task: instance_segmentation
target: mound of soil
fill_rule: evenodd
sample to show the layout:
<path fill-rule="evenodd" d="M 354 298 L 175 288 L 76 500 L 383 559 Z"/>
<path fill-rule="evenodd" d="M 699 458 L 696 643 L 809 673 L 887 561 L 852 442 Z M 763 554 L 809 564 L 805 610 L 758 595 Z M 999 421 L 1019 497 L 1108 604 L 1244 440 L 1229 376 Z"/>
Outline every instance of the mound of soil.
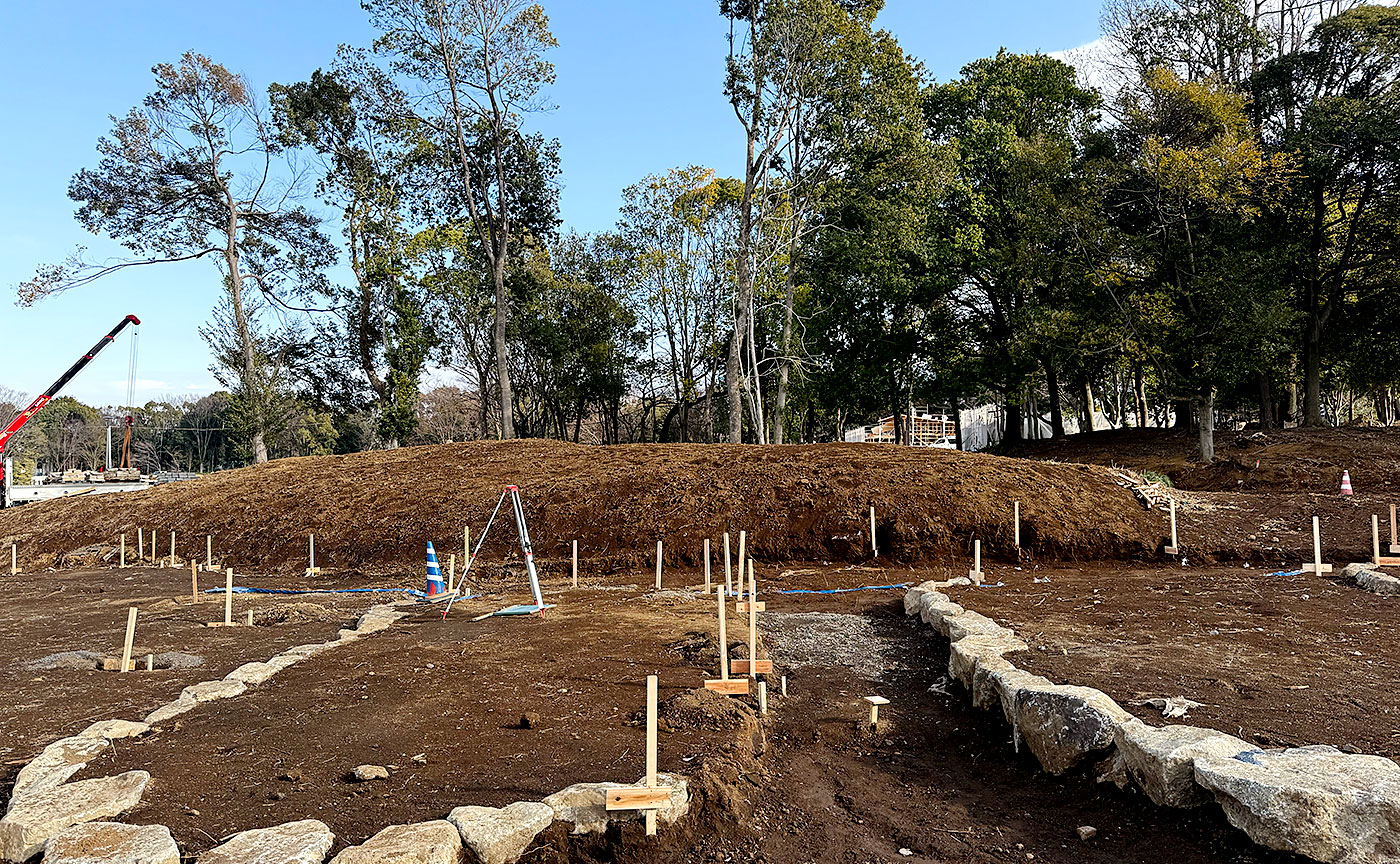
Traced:
<path fill-rule="evenodd" d="M 129 550 L 138 526 L 158 532 L 163 556 L 170 530 L 177 533 L 177 553 L 203 557 L 206 533 L 214 536 L 214 555 L 241 570 L 296 571 L 307 567 L 307 533 L 316 534 L 317 565 L 330 571 L 422 573 L 424 541 L 434 541 L 441 564 L 454 552 L 461 563 L 463 525 L 471 525 L 474 543 L 507 484 L 519 484 L 536 553 L 556 575 L 569 567 L 570 541 L 578 539 L 581 557 L 623 568 L 653 559 L 657 539 L 664 539 L 666 564 L 695 564 L 705 539 L 748 530 L 750 551 L 761 560 L 858 560 L 870 557 L 869 507 L 876 506 L 878 552 L 904 560 L 967 556 L 977 536 L 988 553 L 1012 550 L 1012 501 L 1022 501 L 1022 543 L 1026 550 L 1059 558 L 1102 558 L 1138 555 L 1157 545 L 1160 528 L 1104 468 L 905 447 L 834 444 L 809 446 L 657 445 L 591 447 L 540 440 L 451 444 L 338 456 L 287 459 L 138 492 L 56 500 L 0 513 L 0 543 L 18 540 L 25 569 L 51 566 L 70 550 L 115 543 L 125 531 Z M 495 567 L 518 565 L 519 549 L 508 502 L 500 511 L 481 553 Z"/>
<path fill-rule="evenodd" d="M 1158 429 L 1119 429 L 1072 436 L 1057 440 L 1025 442 L 1012 455 L 1025 458 L 1123 467 L 1167 475 L 1178 488 L 1196 491 L 1265 491 L 1337 493 L 1344 470 L 1349 471 L 1356 491 L 1380 492 L 1400 489 L 1400 428 L 1297 428 L 1291 429 L 1216 433 L 1216 462 L 1207 465 L 1199 461 L 1197 435 Z"/>

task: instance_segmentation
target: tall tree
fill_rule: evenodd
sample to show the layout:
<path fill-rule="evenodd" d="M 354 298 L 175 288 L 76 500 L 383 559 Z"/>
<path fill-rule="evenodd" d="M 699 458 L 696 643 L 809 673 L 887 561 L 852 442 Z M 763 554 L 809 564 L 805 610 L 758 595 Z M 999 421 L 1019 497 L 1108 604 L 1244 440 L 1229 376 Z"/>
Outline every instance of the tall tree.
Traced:
<path fill-rule="evenodd" d="M 508 152 L 521 131 L 522 113 L 538 107 L 541 88 L 555 80 L 554 66 L 543 58 L 546 51 L 557 46 L 542 6 L 524 0 L 364 0 L 372 22 L 381 32 L 374 49 L 392 58 L 393 69 L 416 86 L 416 93 L 404 105 L 413 117 L 436 134 L 456 160 L 459 190 L 493 285 L 495 306 L 492 339 L 501 411 L 501 437 L 514 438 L 507 328 L 510 316 L 507 282 L 513 232 Z M 485 154 L 475 153 L 470 140 L 479 134 L 488 145 Z"/>
<path fill-rule="evenodd" d="M 67 194 L 80 205 L 76 217 L 90 232 L 105 234 L 124 245 L 134 256 L 111 265 L 85 261 L 82 248 L 61 264 L 41 268 L 35 277 L 19 286 L 19 301 L 26 305 L 128 267 L 209 258 L 219 263 L 235 355 L 231 360 L 249 418 L 252 456 L 257 463 L 266 462 L 270 405 L 264 396 L 263 359 L 248 307 L 254 291 L 284 306 L 290 298 L 312 298 L 323 289 L 323 271 L 334 259 L 334 249 L 320 231 L 318 218 L 296 202 L 301 186 L 262 107 L 244 79 L 202 55 L 189 52 L 178 63 L 155 65 L 156 89 L 114 125 L 111 136 L 99 139 L 100 166 L 77 173 Z"/>

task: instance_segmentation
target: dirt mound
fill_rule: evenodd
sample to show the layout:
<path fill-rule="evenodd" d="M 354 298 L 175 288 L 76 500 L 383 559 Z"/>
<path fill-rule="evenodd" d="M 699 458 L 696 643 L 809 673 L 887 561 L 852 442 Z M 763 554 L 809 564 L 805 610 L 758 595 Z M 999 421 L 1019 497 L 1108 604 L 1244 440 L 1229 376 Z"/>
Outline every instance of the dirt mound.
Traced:
<path fill-rule="evenodd" d="M 721 533 L 748 530 L 750 552 L 760 561 L 868 559 L 870 506 L 875 505 L 880 560 L 965 558 L 979 536 L 988 554 L 1012 551 L 1012 500 L 1022 501 L 1022 544 L 1029 553 L 1058 558 L 1107 558 L 1140 554 L 1156 545 L 1160 526 L 1100 467 L 1052 464 L 967 453 L 873 445 L 753 446 L 715 445 L 641 445 L 593 447 L 541 441 L 457 443 L 329 457 L 292 458 L 137 492 L 55 500 L 0 513 L 0 541 L 18 539 L 25 569 L 52 566 L 66 551 L 112 542 L 124 531 L 130 543 L 139 525 L 163 538 L 177 532 L 177 554 L 203 555 L 206 534 L 213 534 L 215 556 L 244 571 L 298 571 L 307 565 L 307 534 L 315 533 L 318 566 L 330 573 L 356 571 L 421 575 L 424 540 L 434 540 L 441 563 L 453 552 L 461 563 L 462 526 L 470 524 L 475 541 L 506 484 L 519 484 L 537 557 L 551 576 L 567 573 L 571 540 L 578 539 L 581 558 L 627 568 L 653 559 L 656 539 L 664 539 L 667 565 L 697 563 L 704 538 L 714 538 L 716 561 L 722 561 Z M 508 503 L 482 549 L 485 570 L 520 560 Z"/>
<path fill-rule="evenodd" d="M 1196 435 L 1157 429 L 1127 429 L 1095 432 L 1051 441 L 1025 442 L 1013 455 L 1025 458 L 1123 467 L 1167 475 L 1178 488 L 1196 491 L 1267 491 L 1336 493 L 1344 470 L 1349 471 L 1357 491 L 1379 492 L 1400 488 L 1400 428 L 1348 428 L 1266 430 L 1217 433 L 1217 460 L 1208 466 L 1198 461 Z"/>

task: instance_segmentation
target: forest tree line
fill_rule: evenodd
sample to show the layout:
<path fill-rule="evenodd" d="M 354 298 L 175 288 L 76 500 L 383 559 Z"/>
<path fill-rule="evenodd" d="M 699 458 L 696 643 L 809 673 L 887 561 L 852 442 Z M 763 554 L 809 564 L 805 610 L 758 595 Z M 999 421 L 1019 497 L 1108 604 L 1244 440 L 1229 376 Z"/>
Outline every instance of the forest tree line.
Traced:
<path fill-rule="evenodd" d="M 418 442 L 440 408 L 476 437 L 548 437 L 586 442 L 838 440 L 842 428 L 921 403 L 1004 406 L 1004 443 L 1016 444 L 1028 424 L 1064 435 L 1067 410 L 1091 428 L 1096 409 L 1122 424 L 1194 427 L 1210 460 L 1217 417 L 1309 425 L 1396 418 L 1400 378 L 1400 8 L 1355 0 L 1109 0 L 1096 52 L 1064 59 L 999 51 L 940 83 L 875 22 L 884 0 L 719 0 L 725 38 L 715 45 L 716 86 L 732 106 L 742 177 L 675 160 L 626 188 L 615 231 L 581 235 L 560 224 L 561 143 L 531 131 L 531 114 L 547 106 L 555 40 L 544 7 L 526 0 L 368 0 L 363 5 L 380 36 L 369 46 L 344 46 L 304 80 L 258 88 L 197 52 L 154 67 L 155 88 L 98 142 L 99 164 L 75 174 L 69 190 L 82 226 L 125 245 L 129 259 L 96 265 L 78 252 L 17 287 L 21 304 L 85 285 L 128 265 L 207 259 L 214 312 L 203 332 L 216 358 L 232 459 L 256 462 L 296 452 L 298 428 L 333 453 Z M 467 382 L 446 407 L 423 393 L 430 368 L 455 371 Z"/>

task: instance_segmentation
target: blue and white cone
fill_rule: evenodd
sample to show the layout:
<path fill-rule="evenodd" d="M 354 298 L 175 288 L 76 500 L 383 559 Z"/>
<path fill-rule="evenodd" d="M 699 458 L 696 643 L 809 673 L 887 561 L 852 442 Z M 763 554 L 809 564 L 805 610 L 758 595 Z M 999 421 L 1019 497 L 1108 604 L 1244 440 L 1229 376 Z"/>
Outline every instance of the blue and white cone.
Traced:
<path fill-rule="evenodd" d="M 426 561 L 427 572 L 426 595 L 433 596 L 446 592 L 447 587 L 443 579 L 432 542 L 427 542 Z"/>

